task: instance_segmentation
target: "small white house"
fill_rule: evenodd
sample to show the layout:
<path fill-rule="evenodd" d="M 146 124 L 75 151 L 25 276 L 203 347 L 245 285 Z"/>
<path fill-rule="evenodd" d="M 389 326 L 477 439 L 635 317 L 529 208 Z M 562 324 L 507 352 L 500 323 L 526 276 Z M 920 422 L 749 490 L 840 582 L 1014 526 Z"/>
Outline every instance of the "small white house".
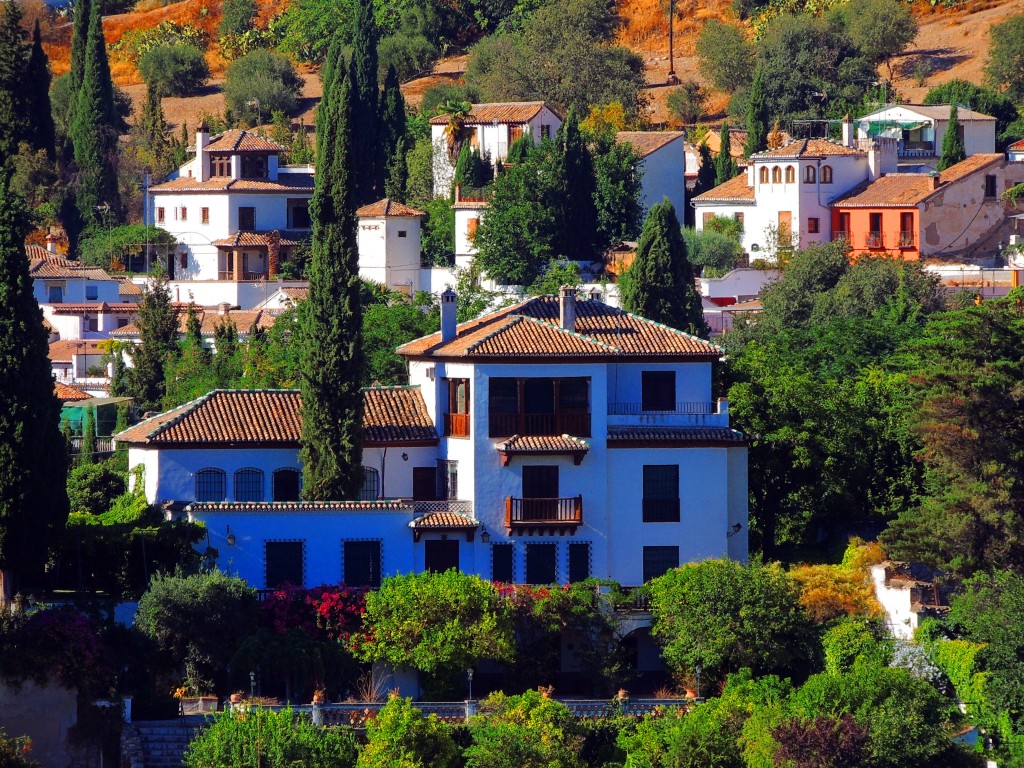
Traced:
<path fill-rule="evenodd" d="M 624 131 L 616 134 L 616 141 L 630 144 L 641 159 L 642 184 L 640 202 L 645 212 L 665 198 L 671 201 L 681 222 L 685 213 L 686 195 L 686 152 L 685 133 L 680 131 Z"/>
<path fill-rule="evenodd" d="M 510 146 L 525 134 L 530 134 L 537 144 L 545 138 L 553 138 L 564 119 L 544 102 L 511 102 L 503 103 L 473 104 L 468 115 L 462 118 L 462 140 L 478 151 L 480 155 L 495 164 L 505 160 Z M 446 133 L 451 117 L 443 113 L 430 119 L 433 148 L 434 196 L 449 195 L 454 178 L 455 158 L 450 155 Z"/>
<path fill-rule="evenodd" d="M 361 278 L 378 283 L 410 296 L 420 289 L 420 279 L 421 219 L 426 213 L 389 199 L 384 199 L 357 209 L 358 229 L 359 272 Z"/>
<path fill-rule="evenodd" d="M 901 104 L 888 106 L 858 118 L 858 138 L 865 139 L 884 137 L 895 139 L 898 143 L 898 155 L 901 160 L 917 159 L 926 161 L 940 156 L 944 137 L 949 123 L 951 105 L 925 105 Z M 995 152 L 995 118 L 961 106 L 957 110 L 958 121 L 967 156 L 978 154 L 990 154 Z"/>
<path fill-rule="evenodd" d="M 1007 148 L 1007 155 L 1010 162 L 1024 162 L 1024 140 L 1020 140 L 1013 143 Z"/>
<path fill-rule="evenodd" d="M 870 567 L 876 597 L 886 613 L 886 625 L 892 635 L 901 640 L 912 640 L 922 618 L 940 614 L 948 608 L 945 591 L 933 582 L 934 573 L 923 566 L 903 562 L 887 561 Z"/>

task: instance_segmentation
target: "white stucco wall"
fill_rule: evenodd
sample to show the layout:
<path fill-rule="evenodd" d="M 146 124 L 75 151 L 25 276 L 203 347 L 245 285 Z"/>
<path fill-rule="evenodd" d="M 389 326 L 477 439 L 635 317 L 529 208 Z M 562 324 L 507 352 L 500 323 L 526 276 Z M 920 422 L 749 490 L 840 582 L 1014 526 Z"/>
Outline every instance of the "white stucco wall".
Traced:
<path fill-rule="evenodd" d="M 640 201 L 645 212 L 667 197 L 674 207 L 678 218 L 682 221 L 685 213 L 686 197 L 685 179 L 686 167 L 685 144 L 683 137 L 679 136 L 641 160 L 642 182 Z"/>
<path fill-rule="evenodd" d="M 886 613 L 886 625 L 892 635 L 898 639 L 912 640 L 918 624 L 918 614 L 911 609 L 912 590 L 908 588 L 899 586 L 886 586 L 886 569 L 885 564 L 871 566 L 871 573 L 876 597 Z"/>
<path fill-rule="evenodd" d="M 734 298 L 738 301 L 745 301 L 759 296 L 761 291 L 781 276 L 780 271 L 763 269 L 742 268 L 732 270 L 719 278 L 707 278 L 702 276 L 699 280 L 700 290 L 703 296 L 710 298 Z"/>
<path fill-rule="evenodd" d="M 945 106 L 943 117 L 937 118 L 926 117 L 909 105 L 893 105 L 865 116 L 856 121 L 859 138 L 866 138 L 867 134 L 860 128 L 862 121 L 912 123 L 917 121 L 933 123 L 931 132 L 934 136 L 934 152 L 936 156 L 941 155 L 941 148 L 949 121 L 948 116 L 949 105 Z M 977 120 L 968 118 L 961 114 L 957 117 L 963 128 L 965 151 L 968 156 L 976 154 L 995 153 L 995 120 Z"/>
<path fill-rule="evenodd" d="M 382 217 L 378 218 L 360 218 L 358 226 L 357 235 L 360 277 L 386 286 L 390 289 L 414 294 L 420 288 L 420 249 L 421 225 L 418 217 Z"/>

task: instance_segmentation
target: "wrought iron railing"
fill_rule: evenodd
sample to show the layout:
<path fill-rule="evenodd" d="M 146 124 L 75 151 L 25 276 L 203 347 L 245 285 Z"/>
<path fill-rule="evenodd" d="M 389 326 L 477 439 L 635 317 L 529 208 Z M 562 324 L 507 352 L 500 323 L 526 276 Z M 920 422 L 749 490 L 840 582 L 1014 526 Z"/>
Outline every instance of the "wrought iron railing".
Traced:
<path fill-rule="evenodd" d="M 719 413 L 717 402 L 678 402 L 665 407 L 654 407 L 650 404 L 645 404 L 641 402 L 608 402 L 608 415 L 617 416 L 652 414 L 697 415 L 710 415 Z"/>
<path fill-rule="evenodd" d="M 418 515 L 434 512 L 450 512 L 467 515 L 472 515 L 473 509 L 473 505 L 472 501 L 466 500 L 433 500 L 429 501 L 412 501 L 414 513 Z"/>
<path fill-rule="evenodd" d="M 883 234 L 880 232 L 868 232 L 866 239 L 866 246 L 869 248 L 880 248 L 884 247 L 884 243 Z"/>
<path fill-rule="evenodd" d="M 580 525 L 582 521 L 582 496 L 563 498 L 506 498 L 506 527 L 511 528 L 517 525 Z"/>
<path fill-rule="evenodd" d="M 915 233 L 911 231 L 906 232 L 901 232 L 899 238 L 899 243 L 901 248 L 911 248 L 915 246 Z"/>

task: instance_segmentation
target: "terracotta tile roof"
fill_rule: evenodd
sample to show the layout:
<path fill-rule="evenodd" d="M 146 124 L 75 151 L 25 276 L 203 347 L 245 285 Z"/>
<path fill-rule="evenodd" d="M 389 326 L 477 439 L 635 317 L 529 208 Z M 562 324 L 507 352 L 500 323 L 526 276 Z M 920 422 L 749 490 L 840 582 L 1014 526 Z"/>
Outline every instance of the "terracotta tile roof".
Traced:
<path fill-rule="evenodd" d="M 421 390 L 418 386 L 400 387 L 375 387 L 364 389 L 364 443 L 369 445 L 399 442 L 420 442 L 436 445 L 438 439 L 437 432 L 428 414 Z"/>
<path fill-rule="evenodd" d="M 743 433 L 727 427 L 694 427 L 648 426 L 640 425 L 636 426 L 608 426 L 608 442 L 610 447 L 613 443 L 652 443 L 663 442 L 700 443 L 743 444 L 747 440 Z"/>
<path fill-rule="evenodd" d="M 123 297 L 126 296 L 142 296 L 143 292 L 141 286 L 137 285 L 127 278 L 117 277 L 119 284 L 119 295 Z"/>
<path fill-rule="evenodd" d="M 419 217 L 427 215 L 424 212 L 405 205 L 397 201 L 386 198 L 364 206 L 356 210 L 356 216 L 362 218 L 410 217 Z"/>
<path fill-rule="evenodd" d="M 58 340 L 49 345 L 48 357 L 53 362 L 71 363 L 73 355 L 102 355 L 106 352 L 99 346 L 103 340 Z"/>
<path fill-rule="evenodd" d="M 1010 151 L 1024 151 L 1024 139 L 1013 142 L 1013 143 L 1006 148 Z"/>
<path fill-rule="evenodd" d="M 569 435 L 553 436 L 529 436 L 516 435 L 496 444 L 495 449 L 504 456 L 523 455 L 564 455 L 569 454 L 581 457 L 590 450 L 590 444 L 584 440 Z"/>
<path fill-rule="evenodd" d="M 231 310 L 225 315 L 218 309 L 195 308 L 200 322 L 202 336 L 213 336 L 219 326 L 229 318 L 240 335 L 245 336 L 251 333 L 255 328 L 268 329 L 274 324 L 276 317 L 269 312 L 262 310 Z M 137 323 L 131 323 L 111 332 L 110 336 L 114 338 L 137 338 L 140 333 Z M 179 333 L 186 334 L 188 321 L 187 304 L 178 308 L 177 316 Z"/>
<path fill-rule="evenodd" d="M 52 305 L 54 314 L 66 315 L 71 314 L 79 314 L 89 312 L 95 312 L 104 314 L 111 313 L 138 313 L 139 303 L 133 302 L 110 303 L 106 302 L 87 302 L 85 303 L 65 303 Z"/>
<path fill-rule="evenodd" d="M 746 157 L 745 147 L 748 133 L 746 130 L 730 127 L 730 156 L 738 159 Z M 707 145 L 709 149 L 712 153 L 717 155 L 721 150 L 721 129 L 708 131 L 702 142 Z"/>
<path fill-rule="evenodd" d="M 415 530 L 474 530 L 481 525 L 478 521 L 460 513 L 445 511 L 428 513 L 409 522 L 409 527 Z"/>
<path fill-rule="evenodd" d="M 833 156 L 854 156 L 866 154 L 863 150 L 852 148 L 828 139 L 818 138 L 805 138 L 791 141 L 778 148 L 757 153 L 751 156 L 751 159 L 763 159 L 807 157 L 811 158 Z"/>
<path fill-rule="evenodd" d="M 870 121 L 877 116 L 882 114 L 891 109 L 902 108 L 927 118 L 935 120 L 948 120 L 950 113 L 951 104 L 937 105 L 905 104 L 892 104 L 862 117 L 856 121 L 866 120 Z M 957 114 L 959 120 L 994 121 L 997 118 L 958 105 Z"/>
<path fill-rule="evenodd" d="M 254 444 L 292 446 L 299 445 L 301 430 L 301 398 L 298 390 L 216 390 L 195 400 L 134 425 L 116 436 L 117 441 L 134 444 L 184 446 L 195 444 L 233 446 Z M 364 389 L 364 444 L 437 444 L 437 434 L 431 422 L 419 387 L 387 387 Z"/>
<path fill-rule="evenodd" d="M 866 181 L 831 201 L 832 206 L 844 208 L 853 207 L 914 207 L 941 191 L 946 186 L 961 180 L 1004 158 L 1003 154 L 981 154 L 972 156 L 940 173 L 937 188 L 934 174 L 904 173 L 887 174 L 873 181 Z"/>
<path fill-rule="evenodd" d="M 277 153 L 284 152 L 286 148 L 261 136 L 242 129 L 231 129 L 211 138 L 210 143 L 203 148 L 208 152 L 229 152 L 233 153 L 250 152 L 264 152 Z"/>
<path fill-rule="evenodd" d="M 290 298 L 295 302 L 305 300 L 308 296 L 309 287 L 285 287 L 280 289 Z"/>
<path fill-rule="evenodd" d="M 208 192 L 228 191 L 239 192 L 272 192 L 291 191 L 312 193 L 314 186 L 314 177 L 309 174 L 289 174 L 279 174 L 278 180 L 244 179 L 233 179 L 225 177 L 216 177 L 203 182 L 193 177 L 186 176 L 163 182 L 150 187 L 150 192 L 179 192 L 183 191 Z"/>
<path fill-rule="evenodd" d="M 74 387 L 56 381 L 54 384 L 56 397 L 63 402 L 72 402 L 92 399 L 92 395 Z"/>
<path fill-rule="evenodd" d="M 754 187 L 747 184 L 747 174 L 744 172 L 726 182 L 693 198 L 694 202 L 698 201 L 705 202 L 753 202 L 755 198 Z"/>
<path fill-rule="evenodd" d="M 26 254 L 29 259 L 50 260 L 56 260 L 67 261 L 67 260 L 49 252 L 46 248 L 40 245 L 32 243 L 26 243 L 25 248 Z"/>
<path fill-rule="evenodd" d="M 429 357 L 503 360 L 514 357 L 567 359 L 605 359 L 684 358 L 719 359 L 723 353 L 719 347 L 696 337 L 609 306 L 603 302 L 577 299 L 575 333 L 558 327 L 559 298 L 554 296 L 534 297 L 460 325 L 453 341 L 441 342 L 440 332 L 408 343 L 398 348 L 398 353 L 412 358 Z"/>
<path fill-rule="evenodd" d="M 655 152 L 675 140 L 684 137 L 686 133 L 679 131 L 666 131 L 662 132 L 646 131 L 621 131 L 616 134 L 616 140 L 620 143 L 627 143 L 631 145 L 640 157 L 645 157 Z"/>
<path fill-rule="evenodd" d="M 228 237 L 213 241 L 212 245 L 220 247 L 269 247 L 269 237 L 270 233 L 264 233 L 240 231 Z M 299 243 L 281 236 L 279 246 L 297 246 Z"/>
<path fill-rule="evenodd" d="M 561 119 L 561 115 L 553 108 L 542 101 L 516 102 L 477 104 L 472 105 L 470 113 L 464 119 L 464 124 L 489 124 L 496 120 L 500 123 L 511 124 L 525 123 L 532 119 L 546 106 L 552 112 Z M 442 114 L 431 118 L 430 125 L 447 125 L 449 118 L 447 114 Z"/>
<path fill-rule="evenodd" d="M 339 501 L 317 502 L 192 502 L 185 507 L 186 511 L 194 513 L 205 513 L 226 512 L 259 514 L 263 513 L 296 512 L 345 513 L 355 511 L 374 511 L 389 512 L 394 511 L 411 512 L 413 508 L 411 502 L 387 500 L 379 501 Z"/>
<path fill-rule="evenodd" d="M 85 279 L 101 281 L 108 281 L 114 279 L 101 268 L 83 265 L 79 262 L 66 259 L 62 257 L 51 254 L 47 257 L 38 259 L 32 258 L 29 264 L 29 273 L 32 278 L 53 279 Z"/>

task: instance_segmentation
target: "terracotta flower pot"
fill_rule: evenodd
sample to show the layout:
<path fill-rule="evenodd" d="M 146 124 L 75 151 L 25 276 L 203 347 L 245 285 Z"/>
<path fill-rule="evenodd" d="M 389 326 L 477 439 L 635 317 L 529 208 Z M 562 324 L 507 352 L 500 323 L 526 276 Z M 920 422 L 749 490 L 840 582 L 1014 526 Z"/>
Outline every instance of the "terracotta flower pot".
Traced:
<path fill-rule="evenodd" d="M 685 699 L 693 699 L 697 698 L 697 693 L 695 689 L 686 688 L 685 691 Z"/>

